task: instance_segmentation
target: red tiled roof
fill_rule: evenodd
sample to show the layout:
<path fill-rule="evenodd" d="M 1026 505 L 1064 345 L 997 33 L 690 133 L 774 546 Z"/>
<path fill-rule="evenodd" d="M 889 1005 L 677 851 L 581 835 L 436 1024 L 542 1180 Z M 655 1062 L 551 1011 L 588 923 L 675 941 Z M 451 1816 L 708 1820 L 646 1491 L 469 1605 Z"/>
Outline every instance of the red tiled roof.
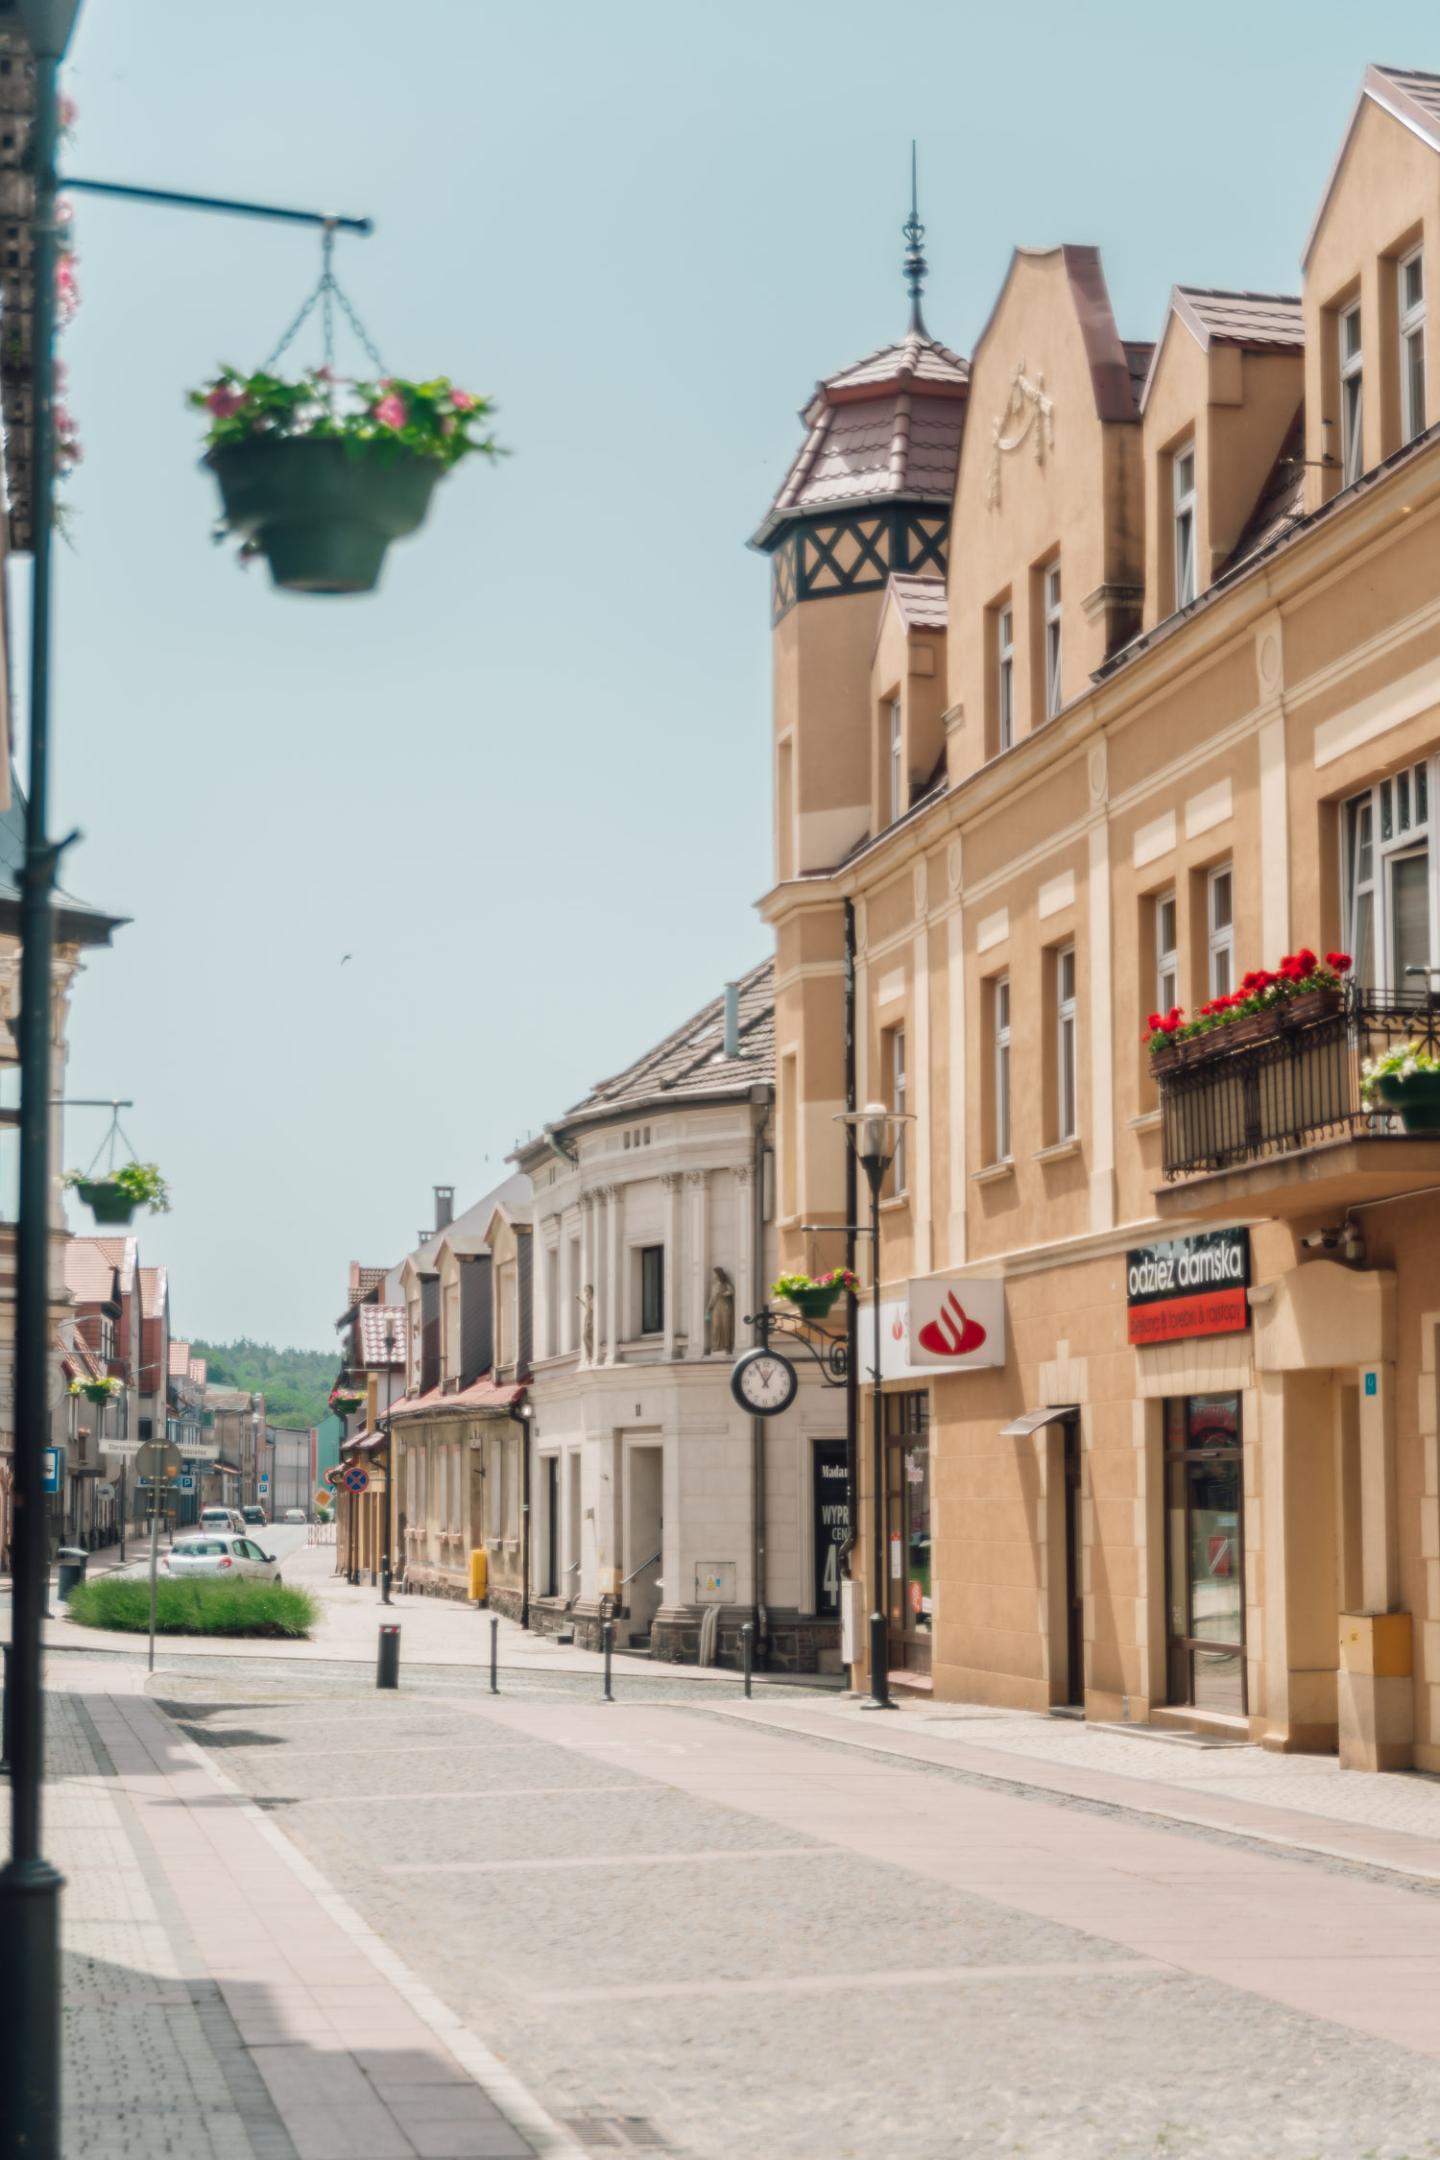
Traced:
<path fill-rule="evenodd" d="M 404 1367 L 406 1360 L 406 1313 L 404 1308 L 361 1305 L 358 1312 L 361 1357 L 365 1368 Z M 386 1351 L 386 1327 L 394 1332 L 388 1359 Z"/>
<path fill-rule="evenodd" d="M 810 430 L 753 542 L 763 546 L 786 519 L 849 505 L 920 499 L 948 503 L 953 493 L 969 375 L 968 362 L 927 336 L 915 332 L 821 383 L 803 415 Z"/>
<path fill-rule="evenodd" d="M 1245 291 L 1233 292 L 1212 289 L 1175 286 L 1171 304 L 1206 349 L 1214 342 L 1298 350 L 1303 347 L 1302 303 L 1298 297 Z"/>
<path fill-rule="evenodd" d="M 946 583 L 939 577 L 894 573 L 889 580 L 889 590 L 903 619 L 910 628 L 920 630 L 944 630 L 948 621 L 948 599 Z"/>
<path fill-rule="evenodd" d="M 451 1412 L 465 1412 L 506 1407 L 521 1399 L 526 1392 L 525 1383 L 498 1385 L 486 1374 L 466 1388 L 450 1392 L 438 1387 L 420 1395 L 402 1398 L 393 1405 L 388 1414 L 390 1420 L 423 1416 L 430 1417 Z"/>
<path fill-rule="evenodd" d="M 167 1269 L 162 1265 L 149 1268 L 142 1267 L 138 1270 L 141 1314 L 143 1319 L 157 1319 L 162 1317 L 167 1293 Z"/>
<path fill-rule="evenodd" d="M 116 1274 L 119 1262 L 112 1248 L 123 1245 L 124 1241 L 93 1238 L 71 1238 L 65 1247 L 65 1278 L 67 1286 L 79 1303 L 108 1303 L 117 1298 Z"/>

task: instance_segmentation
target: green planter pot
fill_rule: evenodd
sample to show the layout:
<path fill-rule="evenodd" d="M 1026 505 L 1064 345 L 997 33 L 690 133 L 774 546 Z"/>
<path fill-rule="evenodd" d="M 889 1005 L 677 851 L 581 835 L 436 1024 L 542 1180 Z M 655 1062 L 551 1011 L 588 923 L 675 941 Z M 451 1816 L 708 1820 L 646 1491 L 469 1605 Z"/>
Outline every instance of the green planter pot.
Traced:
<path fill-rule="evenodd" d="M 1421 1072 L 1406 1076 L 1391 1074 L 1380 1075 L 1375 1084 L 1375 1092 L 1385 1105 L 1399 1113 L 1406 1131 L 1420 1133 L 1440 1133 L 1440 1072 Z"/>
<path fill-rule="evenodd" d="M 116 1398 L 112 1392 L 107 1388 L 86 1384 L 82 1386 L 83 1396 L 93 1404 L 104 1406 Z"/>
<path fill-rule="evenodd" d="M 827 1317 L 843 1293 L 839 1286 L 790 1292 L 787 1299 L 805 1319 L 820 1320 Z"/>
<path fill-rule="evenodd" d="M 401 448 L 357 449 L 335 439 L 304 437 L 229 445 L 210 451 L 205 459 L 217 477 L 228 528 L 265 554 L 275 584 L 285 589 L 320 594 L 353 594 L 375 588 L 390 541 L 412 534 L 423 521 L 442 465 Z"/>
<path fill-rule="evenodd" d="M 115 1225 L 129 1225 L 136 1212 L 138 1203 L 112 1180 L 78 1180 L 74 1188 L 83 1204 L 89 1207 L 97 1222 Z"/>

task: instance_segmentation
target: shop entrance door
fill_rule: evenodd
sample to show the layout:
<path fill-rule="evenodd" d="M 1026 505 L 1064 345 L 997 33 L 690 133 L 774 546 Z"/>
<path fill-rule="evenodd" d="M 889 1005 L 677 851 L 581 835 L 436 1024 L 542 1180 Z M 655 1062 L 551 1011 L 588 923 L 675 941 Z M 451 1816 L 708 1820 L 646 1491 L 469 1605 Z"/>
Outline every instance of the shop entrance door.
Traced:
<path fill-rule="evenodd" d="M 929 1397 L 925 1391 L 886 1395 L 888 1532 L 887 1578 L 890 1669 L 895 1673 L 930 1676 L 933 1621 L 930 1513 Z"/>
<path fill-rule="evenodd" d="M 1081 1487 L 1082 1476 L 1080 1425 L 1073 1415 L 1062 1422 L 1064 1493 L 1064 1515 L 1067 1682 L 1065 1701 L 1067 1706 L 1084 1707 L 1084 1622 Z"/>
<path fill-rule="evenodd" d="M 549 1455 L 543 1458 L 545 1469 L 545 1595 L 553 1597 L 559 1595 L 560 1585 L 559 1576 L 560 1494 L 559 1455 Z"/>
<path fill-rule="evenodd" d="M 1243 1717 L 1248 1708 L 1244 1633 L 1243 1472 L 1240 1395 L 1228 1394 L 1171 1399 L 1165 1402 L 1165 1466 L 1167 1531 L 1168 1699 L 1171 1704 Z"/>

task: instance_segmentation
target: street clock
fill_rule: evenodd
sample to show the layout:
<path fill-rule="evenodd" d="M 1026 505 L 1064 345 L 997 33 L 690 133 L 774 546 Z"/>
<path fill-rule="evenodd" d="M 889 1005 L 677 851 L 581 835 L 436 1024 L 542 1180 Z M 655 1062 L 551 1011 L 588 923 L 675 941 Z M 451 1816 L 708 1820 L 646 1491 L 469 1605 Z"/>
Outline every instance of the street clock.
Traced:
<path fill-rule="evenodd" d="M 789 1408 L 797 1393 L 798 1379 L 795 1367 L 785 1356 L 768 1347 L 756 1347 L 744 1353 L 733 1366 L 730 1383 L 732 1394 L 742 1409 L 759 1416 L 778 1416 Z"/>

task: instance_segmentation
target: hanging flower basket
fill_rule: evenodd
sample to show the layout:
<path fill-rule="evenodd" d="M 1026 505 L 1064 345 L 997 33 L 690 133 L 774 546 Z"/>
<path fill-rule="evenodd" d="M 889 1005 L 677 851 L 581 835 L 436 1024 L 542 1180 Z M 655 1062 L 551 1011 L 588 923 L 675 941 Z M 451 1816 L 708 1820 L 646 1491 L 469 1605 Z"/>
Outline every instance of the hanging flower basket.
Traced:
<path fill-rule="evenodd" d="M 390 542 L 413 533 L 423 523 L 436 482 L 468 454 L 498 455 L 493 437 L 474 432 L 492 413 L 490 401 L 455 387 L 444 377 L 417 384 L 393 378 L 347 384 L 322 367 L 291 383 L 262 370 L 249 376 L 228 368 L 208 387 L 191 393 L 190 402 L 211 415 L 205 459 L 220 487 L 225 527 L 242 541 L 242 555 L 264 555 L 277 587 L 314 594 L 355 594 L 375 589 Z"/>
<path fill-rule="evenodd" d="M 89 1207 L 97 1222 L 109 1225 L 128 1225 L 141 1207 L 157 1212 L 169 1211 L 168 1186 L 155 1165 L 133 1161 L 99 1178 L 76 1171 L 66 1172 L 63 1183 L 75 1190 L 83 1204 Z"/>
<path fill-rule="evenodd" d="M 858 1290 L 858 1280 L 850 1270 L 839 1268 L 814 1279 L 802 1273 L 782 1275 L 772 1287 L 772 1295 L 787 1300 L 804 1318 L 817 1321 L 826 1318 L 842 1295 Z"/>
<path fill-rule="evenodd" d="M 364 1409 L 365 1397 L 357 1393 L 343 1393 L 335 1392 L 329 1397 L 329 1406 L 333 1413 L 344 1419 L 358 1414 Z"/>
<path fill-rule="evenodd" d="M 81 1396 L 95 1404 L 103 1406 L 114 1400 L 123 1393 L 123 1382 L 117 1378 L 78 1379 L 71 1382 L 69 1391 L 72 1396 Z"/>

